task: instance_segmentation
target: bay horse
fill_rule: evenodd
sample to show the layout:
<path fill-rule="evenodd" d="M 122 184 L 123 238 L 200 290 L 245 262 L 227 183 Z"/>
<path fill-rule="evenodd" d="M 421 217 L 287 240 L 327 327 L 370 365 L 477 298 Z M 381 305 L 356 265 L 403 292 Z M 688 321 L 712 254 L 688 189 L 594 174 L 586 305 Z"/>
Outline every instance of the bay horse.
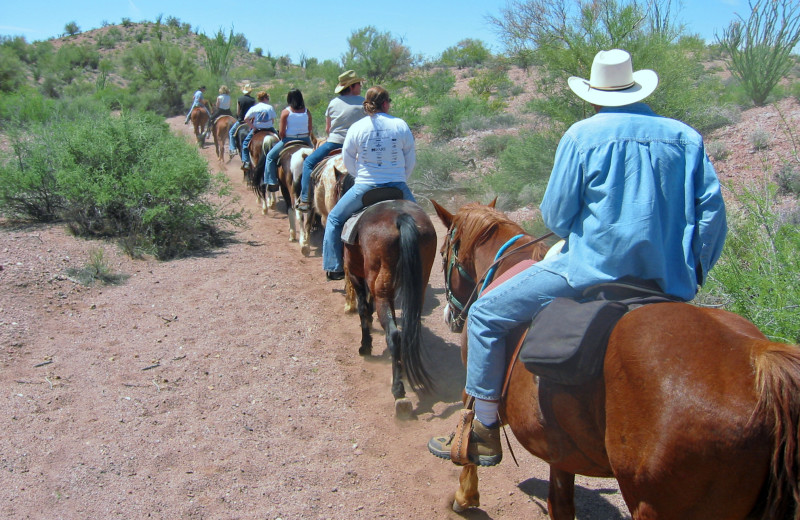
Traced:
<path fill-rule="evenodd" d="M 199 147 L 204 147 L 205 140 L 207 129 L 206 130 L 209 120 L 209 114 L 207 106 L 207 101 L 204 106 L 197 106 L 193 108 L 190 115 L 190 119 L 192 123 L 195 136 Z"/>
<path fill-rule="evenodd" d="M 421 315 L 425 293 L 436 252 L 437 236 L 430 218 L 416 203 L 403 199 L 383 202 L 367 207 L 355 225 L 355 237 L 352 244 L 344 243 L 344 268 L 349 282 L 355 291 L 362 334 L 359 355 L 368 356 L 372 353 L 371 328 L 375 311 L 384 332 L 392 363 L 392 393 L 395 399 L 395 413 L 400 418 L 409 418 L 412 412 L 411 401 L 406 397 L 402 376 L 404 371 L 413 390 L 418 391 L 430 387 L 431 381 L 422 358 Z M 396 299 L 400 301 L 401 317 L 399 321 L 396 315 Z"/>
<path fill-rule="evenodd" d="M 212 124 L 211 132 L 213 137 L 216 153 L 219 161 L 222 162 L 226 152 L 226 146 L 225 146 L 229 136 L 229 131 L 236 120 L 233 116 L 227 115 L 221 115 L 215 119 L 215 120 Z"/>
<path fill-rule="evenodd" d="M 500 406 L 501 418 L 527 450 L 550 464 L 548 511 L 553 520 L 574 519 L 574 475 L 616 478 L 625 502 L 634 520 L 766 519 L 800 519 L 800 430 L 800 347 L 769 341 L 754 325 L 738 315 L 720 309 L 700 308 L 687 303 L 659 303 L 643 306 L 626 314 L 616 325 L 608 341 L 603 373 L 582 385 L 566 386 L 532 375 L 517 359 Z M 470 203 L 453 215 L 432 200 L 436 212 L 449 231 L 442 250 L 447 298 L 466 303 L 476 283 L 493 262 L 496 251 L 511 237 L 522 232 L 525 241 L 531 238 L 515 223 L 491 207 Z M 453 507 L 458 511 L 479 505 L 477 467 L 468 465 L 463 468 Z M 519 256 L 497 266 L 498 274 L 512 269 Z M 462 335 L 462 359 L 467 360 L 466 340 Z M 541 258 L 544 246 L 534 253 L 534 260 Z M 451 319 L 461 312 L 451 308 Z"/>
<path fill-rule="evenodd" d="M 304 159 L 314 151 L 304 141 L 289 141 L 280 152 L 278 164 L 278 182 L 279 188 L 286 204 L 286 209 L 289 222 L 289 242 L 299 241 L 303 256 L 310 256 L 310 237 L 312 225 L 315 217 L 313 210 L 306 212 L 298 210 L 296 206 L 300 199 L 301 181 Z"/>
<path fill-rule="evenodd" d="M 265 185 L 263 185 L 265 157 L 267 153 L 279 140 L 278 136 L 274 133 L 263 130 L 258 130 L 254 134 L 249 143 L 248 149 L 250 156 L 250 166 L 246 167 L 242 165 L 243 174 L 245 182 L 257 197 L 258 201 L 262 208 L 262 214 L 265 216 L 270 208 L 274 208 L 276 201 L 276 197 L 274 192 L 268 192 Z"/>

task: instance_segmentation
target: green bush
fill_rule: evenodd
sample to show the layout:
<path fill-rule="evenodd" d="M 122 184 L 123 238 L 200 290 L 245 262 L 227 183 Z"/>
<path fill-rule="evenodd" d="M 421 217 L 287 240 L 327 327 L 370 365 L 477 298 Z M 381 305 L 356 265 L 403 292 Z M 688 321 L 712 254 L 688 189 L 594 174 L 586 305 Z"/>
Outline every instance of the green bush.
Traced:
<path fill-rule="evenodd" d="M 417 162 L 410 182 L 415 191 L 421 191 L 427 193 L 431 193 L 451 188 L 453 184 L 452 173 L 465 169 L 465 165 L 468 161 L 455 148 L 446 146 L 418 146 L 417 151 Z"/>
<path fill-rule="evenodd" d="M 800 283 L 800 228 L 790 215 L 781 213 L 777 208 L 775 195 L 777 189 L 773 184 L 764 188 L 746 188 L 734 194 L 737 204 L 732 206 L 728 216 L 730 229 L 720 261 L 711 271 L 701 298 L 721 303 L 725 308 L 750 320 L 773 340 L 800 344 Z"/>
<path fill-rule="evenodd" d="M 540 204 L 552 169 L 555 152 L 560 136 L 553 132 L 540 133 L 526 132 L 510 141 L 505 148 L 499 155 L 497 172 L 485 177 L 484 181 L 495 194 L 503 197 L 503 204 L 515 203 L 519 205 Z"/>
<path fill-rule="evenodd" d="M 416 97 L 426 105 L 430 105 L 434 104 L 440 99 L 449 94 L 456 82 L 456 78 L 449 70 L 443 69 L 438 69 L 429 74 L 420 74 L 414 75 L 409 79 L 408 86 Z"/>
<path fill-rule="evenodd" d="M 491 116 L 496 115 L 497 107 L 493 107 L 490 103 L 483 99 L 472 96 L 462 98 L 456 97 L 445 97 L 425 116 L 425 121 L 434 137 L 439 140 L 451 139 L 465 134 L 468 129 L 482 126 Z"/>
<path fill-rule="evenodd" d="M 40 220 L 63 220 L 77 235 L 117 238 L 125 244 L 128 252 L 147 252 L 161 259 L 174 258 L 220 244 L 224 224 L 240 224 L 241 214 L 211 203 L 207 198 L 212 195 L 225 197 L 230 190 L 220 177 L 212 177 L 204 160 L 198 155 L 194 146 L 173 135 L 159 116 L 126 112 L 118 116 L 97 117 L 98 102 L 84 101 L 83 118 L 60 119 L 33 127 L 24 137 L 17 136 L 11 143 L 15 155 L 0 166 L 0 211 L 7 216 Z M 75 109 L 83 103 L 75 101 Z"/>

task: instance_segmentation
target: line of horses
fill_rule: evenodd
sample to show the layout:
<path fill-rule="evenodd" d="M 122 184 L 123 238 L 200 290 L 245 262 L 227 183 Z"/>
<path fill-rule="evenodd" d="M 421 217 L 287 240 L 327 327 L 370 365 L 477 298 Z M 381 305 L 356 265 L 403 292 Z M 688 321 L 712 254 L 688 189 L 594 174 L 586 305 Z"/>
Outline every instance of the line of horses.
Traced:
<path fill-rule="evenodd" d="M 550 464 L 548 513 L 555 520 L 574 519 L 574 476 L 615 477 L 634 520 L 800 519 L 800 347 L 769 341 L 753 324 L 730 312 L 682 303 L 657 303 L 632 310 L 617 324 L 609 338 L 602 375 L 578 385 L 563 385 L 536 376 L 515 360 L 500 416 L 527 450 Z M 421 344 L 421 310 L 437 247 L 437 238 L 431 220 L 420 207 L 407 201 L 395 201 L 369 207 L 357 224 L 353 241 L 345 244 L 346 310 L 358 309 L 362 331 L 360 355 L 370 355 L 372 314 L 377 312 L 391 355 L 396 414 L 402 418 L 414 414 L 402 383 L 402 373 L 416 392 L 432 388 Z M 445 272 L 445 291 L 456 301 L 466 302 L 508 238 L 518 235 L 533 240 L 522 228 L 493 207 L 472 203 L 452 213 L 432 200 L 436 214 L 449 231 L 440 252 Z M 314 171 L 313 211 L 305 213 L 293 209 L 299 196 L 303 160 L 312 150 L 306 144 L 287 144 L 280 157 L 279 182 L 290 223 L 290 241 L 299 227 L 302 254 L 309 255 L 308 236 L 317 217 L 324 227 L 327 215 L 346 188 L 347 177 L 341 155 L 328 157 Z M 264 155 L 277 138 L 261 131 L 249 142 L 253 167 L 244 171 L 244 179 L 258 197 L 265 214 L 275 206 L 276 196 L 261 185 Z M 477 467 L 468 464 L 463 468 L 453 506 L 457 512 L 479 505 Z M 497 276 L 545 255 L 547 248 L 541 243 L 515 254 L 497 266 Z M 466 336 L 462 334 L 462 359 L 467 360 Z M 454 320 L 459 312 L 449 307 L 445 319 Z M 398 321 L 396 303 L 402 308 Z"/>

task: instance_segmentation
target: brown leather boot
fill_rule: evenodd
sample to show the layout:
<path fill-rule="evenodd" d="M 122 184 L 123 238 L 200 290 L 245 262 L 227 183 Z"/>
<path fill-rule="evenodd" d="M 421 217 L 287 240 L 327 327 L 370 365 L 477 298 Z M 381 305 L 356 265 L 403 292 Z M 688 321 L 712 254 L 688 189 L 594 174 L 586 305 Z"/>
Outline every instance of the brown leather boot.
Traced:
<path fill-rule="evenodd" d="M 477 419 L 473 419 L 471 431 L 469 437 L 467 452 L 470 462 L 480 466 L 493 466 L 499 464 L 502 459 L 502 451 L 499 424 L 491 428 L 487 428 Z M 454 433 L 448 436 L 432 438 L 428 444 L 429 451 L 436 456 L 446 460 L 452 460 L 451 452 L 456 434 Z"/>

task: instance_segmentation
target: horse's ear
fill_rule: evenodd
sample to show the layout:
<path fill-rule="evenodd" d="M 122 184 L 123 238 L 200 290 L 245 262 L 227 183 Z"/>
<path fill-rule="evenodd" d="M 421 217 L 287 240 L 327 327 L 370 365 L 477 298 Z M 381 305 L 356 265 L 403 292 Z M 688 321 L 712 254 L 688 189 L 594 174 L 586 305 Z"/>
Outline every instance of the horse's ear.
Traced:
<path fill-rule="evenodd" d="M 431 199 L 431 202 L 436 212 L 440 219 L 443 223 L 448 229 L 450 228 L 453 220 L 453 215 L 444 208 L 438 204 L 435 200 Z"/>
<path fill-rule="evenodd" d="M 488 207 L 495 208 L 496 203 L 497 201 L 497 197 L 495 197 L 488 205 Z"/>
<path fill-rule="evenodd" d="M 338 179 L 343 175 L 343 171 L 342 173 L 334 164 L 333 169 L 334 173 L 334 177 L 338 182 Z"/>

